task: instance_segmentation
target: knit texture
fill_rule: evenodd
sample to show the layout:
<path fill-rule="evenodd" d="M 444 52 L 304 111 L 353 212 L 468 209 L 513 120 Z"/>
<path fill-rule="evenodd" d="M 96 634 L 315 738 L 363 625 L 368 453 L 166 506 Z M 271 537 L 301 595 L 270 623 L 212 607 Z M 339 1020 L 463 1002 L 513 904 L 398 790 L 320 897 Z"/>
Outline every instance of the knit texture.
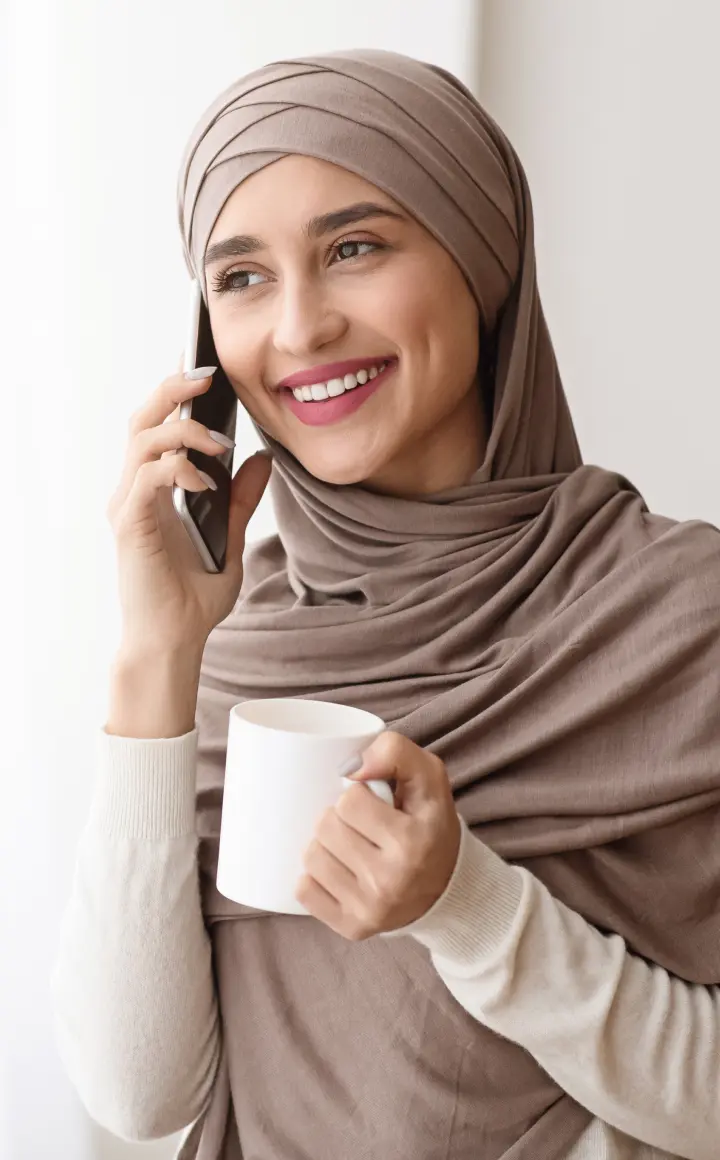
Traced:
<path fill-rule="evenodd" d="M 458 860 L 445 892 L 422 918 L 380 938 L 413 937 L 427 948 L 445 985 L 472 1016 L 528 1050 L 562 1087 L 596 1115 L 566 1160 L 716 1160 L 720 1128 L 720 1002 L 716 989 L 686 984 L 628 952 L 619 936 L 605 936 L 557 900 L 529 872 L 506 863 L 475 838 L 464 823 Z M 99 771 L 80 848 L 51 982 L 58 1046 L 67 1071 L 90 1116 L 116 1135 L 129 1140 L 149 1140 L 189 1128 L 178 1155 L 193 1157 L 191 1126 L 209 1102 L 220 1053 L 220 1023 L 208 940 L 202 918 L 197 879 L 197 840 L 192 827 L 197 731 L 173 739 L 124 739 L 101 731 L 98 740 Z"/>

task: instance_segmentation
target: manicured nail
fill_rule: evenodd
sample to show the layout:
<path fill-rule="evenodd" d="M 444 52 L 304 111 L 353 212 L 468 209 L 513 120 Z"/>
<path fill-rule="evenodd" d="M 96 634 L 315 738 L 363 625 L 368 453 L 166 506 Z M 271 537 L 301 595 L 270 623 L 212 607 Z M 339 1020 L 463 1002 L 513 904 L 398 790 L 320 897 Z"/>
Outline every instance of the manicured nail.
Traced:
<path fill-rule="evenodd" d="M 201 478 L 212 490 L 217 491 L 217 485 L 210 475 L 201 470 L 198 470 L 198 473 Z"/>
<path fill-rule="evenodd" d="M 363 762 L 363 756 L 353 756 L 345 762 L 338 772 L 338 776 L 343 777 L 347 777 L 361 769 Z"/>
<path fill-rule="evenodd" d="M 235 448 L 235 442 L 231 439 L 222 433 L 214 430 L 209 430 L 208 432 L 212 439 L 216 441 L 227 448 Z"/>
<path fill-rule="evenodd" d="M 188 380 L 199 380 L 211 376 L 217 370 L 217 366 L 209 366 L 192 369 L 194 370 L 184 372 L 184 378 Z"/>

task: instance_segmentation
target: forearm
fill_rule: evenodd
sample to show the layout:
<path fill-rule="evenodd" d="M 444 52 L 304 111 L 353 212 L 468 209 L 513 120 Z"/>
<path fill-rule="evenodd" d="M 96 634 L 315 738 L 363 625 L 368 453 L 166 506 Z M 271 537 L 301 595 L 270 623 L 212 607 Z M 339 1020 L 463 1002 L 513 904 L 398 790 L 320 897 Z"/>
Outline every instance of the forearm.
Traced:
<path fill-rule="evenodd" d="M 460 860 L 444 898 L 421 919 L 405 929 L 431 950 L 434 966 L 455 998 L 482 1023 L 526 1049 L 564 1090 L 595 1115 L 634 1138 L 692 1160 L 715 1160 L 720 1136 L 720 989 L 689 984 L 631 954 L 619 936 L 606 936 L 552 896 L 542 883 L 527 871 L 505 864 L 466 830 Z"/>
<path fill-rule="evenodd" d="M 211 946 L 202 920 L 197 873 L 194 821 L 196 736 L 153 743 L 101 735 L 101 770 L 89 816 L 78 849 L 72 894 L 63 919 L 52 983 L 58 1049 L 68 1073 L 90 1115 L 119 1137 L 141 1140 L 168 1135 L 196 1119 L 209 1097 L 220 1055 L 220 1028 L 211 962 Z"/>

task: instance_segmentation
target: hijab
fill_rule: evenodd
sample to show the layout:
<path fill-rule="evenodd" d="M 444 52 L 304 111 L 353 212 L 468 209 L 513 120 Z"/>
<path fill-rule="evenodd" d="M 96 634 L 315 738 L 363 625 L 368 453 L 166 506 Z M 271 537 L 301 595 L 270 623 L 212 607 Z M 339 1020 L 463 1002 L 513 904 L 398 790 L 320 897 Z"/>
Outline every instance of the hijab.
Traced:
<path fill-rule="evenodd" d="M 720 618 L 720 539 L 713 525 L 654 515 L 627 477 L 583 462 L 538 292 L 531 196 L 523 167 L 507 137 L 465 86 L 444 69 L 397 54 L 367 49 L 271 63 L 228 87 L 201 117 L 188 142 L 178 180 L 178 210 L 186 263 L 208 296 L 202 266 L 208 239 L 226 200 L 244 179 L 290 153 L 323 158 L 367 179 L 403 206 L 445 247 L 465 276 L 481 318 L 478 386 L 492 421 L 482 463 L 466 484 L 427 497 L 399 498 L 320 481 L 266 431 L 255 428 L 274 456 L 270 486 L 278 533 L 248 546 L 241 598 L 206 643 L 198 704 L 199 756 L 197 806 L 200 888 L 215 961 L 223 1024 L 223 1054 L 213 1099 L 182 1153 L 203 1160 L 266 1154 L 294 1156 L 438 1155 L 391 1116 L 408 1085 L 434 1125 L 452 1116 L 455 1134 L 443 1154 L 452 1159 L 561 1160 L 591 1118 L 521 1051 L 460 1012 L 411 938 L 347 943 L 312 919 L 255 912 L 220 896 L 215 880 L 229 710 L 245 698 L 280 696 L 317 698 L 366 708 L 445 762 L 458 811 L 478 838 L 506 859 L 528 868 L 561 900 L 601 930 L 621 934 L 632 951 L 691 982 L 720 983 L 717 901 L 720 891 Z M 284 1073 L 303 1077 L 301 1095 L 265 1105 L 263 1093 Z M 324 1098 L 320 1074 L 353 1086 L 353 1103 Z M 387 1095 L 365 1078 L 385 1050 Z M 365 1131 L 350 1143 L 346 1124 L 360 1122 Z"/>

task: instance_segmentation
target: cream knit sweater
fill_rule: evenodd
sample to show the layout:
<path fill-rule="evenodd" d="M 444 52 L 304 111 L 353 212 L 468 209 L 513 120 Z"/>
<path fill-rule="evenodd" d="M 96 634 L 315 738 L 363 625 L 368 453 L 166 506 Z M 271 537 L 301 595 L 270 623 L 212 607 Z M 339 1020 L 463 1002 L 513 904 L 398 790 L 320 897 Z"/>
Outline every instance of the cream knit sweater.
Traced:
<path fill-rule="evenodd" d="M 720 988 L 689 984 L 631 954 L 619 936 L 606 937 L 553 897 L 533 875 L 498 858 L 463 825 L 459 859 L 446 891 L 425 916 L 399 931 L 378 937 L 414 937 L 429 950 L 435 968 L 456 999 L 479 1021 L 528 1050 L 561 1087 L 595 1116 L 566 1160 L 720 1160 Z M 208 1100 L 218 1062 L 220 1026 L 211 965 L 211 949 L 202 918 L 196 867 L 195 800 L 197 730 L 178 738 L 142 740 L 111 736 L 98 732 L 98 778 L 79 847 L 72 891 L 64 917 L 51 983 L 59 1051 L 69 1075 L 91 1117 L 119 1136 L 133 1141 L 167 1136 L 193 1123 Z"/>

